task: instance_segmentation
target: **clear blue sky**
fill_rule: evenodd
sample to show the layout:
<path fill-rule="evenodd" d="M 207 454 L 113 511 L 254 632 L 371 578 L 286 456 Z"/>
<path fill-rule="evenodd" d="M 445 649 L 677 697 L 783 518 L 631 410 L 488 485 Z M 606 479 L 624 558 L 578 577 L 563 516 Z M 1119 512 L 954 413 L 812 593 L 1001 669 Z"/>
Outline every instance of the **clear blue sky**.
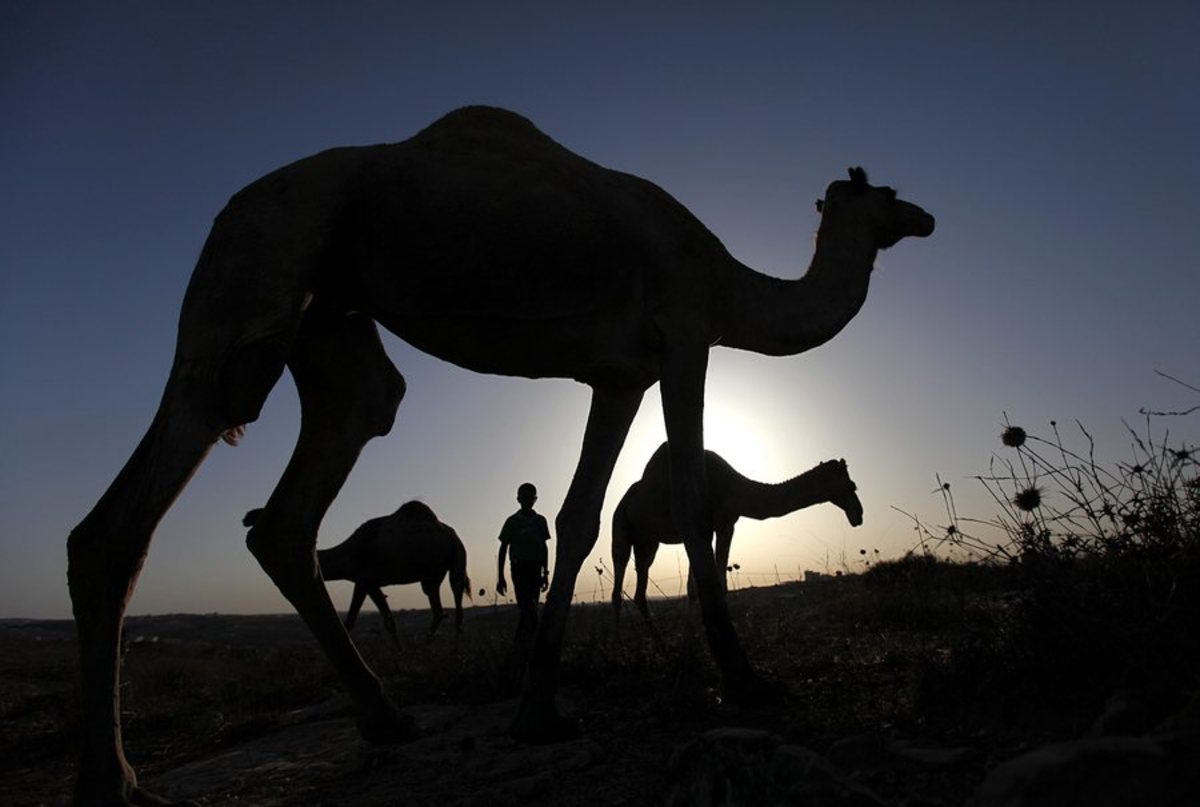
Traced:
<path fill-rule="evenodd" d="M 934 473 L 955 482 L 961 509 L 988 514 L 965 476 L 985 471 L 1004 413 L 1035 433 L 1079 417 L 1114 458 L 1127 454 L 1121 417 L 1136 419 L 1138 406 L 1185 407 L 1195 396 L 1155 376 L 1154 368 L 1200 382 L 1200 7 L 1193 3 L 572 3 L 488 3 L 120 2 L 63 4 L 12 0 L 0 11 L 0 417 L 7 439 L 0 467 L 0 616 L 66 616 L 65 540 L 131 452 L 156 407 L 171 359 L 180 300 L 212 218 L 237 189 L 280 165 L 330 146 L 402 140 L 455 106 L 483 103 L 513 108 L 577 154 L 659 183 L 697 214 L 740 260 L 772 275 L 798 277 L 811 258 L 815 197 L 854 164 L 937 216 L 937 233 L 882 254 L 865 309 L 836 340 L 806 355 L 781 359 L 715 350 L 709 382 L 708 443 L 751 477 L 775 482 L 831 457 L 846 457 L 866 505 L 866 525 L 854 531 L 829 505 L 741 528 L 732 553 L 745 572 L 788 577 L 869 548 L 894 557 L 913 545 L 912 525 L 891 506 L 939 520 Z M 320 546 L 335 544 L 361 522 L 419 496 L 464 536 L 476 587 L 494 585 L 496 535 L 522 480 L 540 485 L 540 509 L 552 516 L 566 490 L 582 434 L 588 390 L 569 381 L 529 381 L 475 375 L 429 358 L 389 336 L 388 349 L 410 386 L 393 434 L 371 443 L 321 529 Z M 217 447 L 159 529 L 130 613 L 287 611 L 287 606 L 243 546 L 242 512 L 266 501 L 299 431 L 294 388 L 285 377 L 239 448 Z M 608 562 L 608 514 L 663 435 L 657 393 L 648 394 L 610 488 L 595 556 Z M 663 591 L 678 592 L 676 554 L 663 551 L 654 572 Z M 582 601 L 597 595 L 590 564 L 576 589 Z M 418 590 L 392 589 L 398 606 L 422 605 Z M 333 587 L 342 608 L 349 590 Z"/>

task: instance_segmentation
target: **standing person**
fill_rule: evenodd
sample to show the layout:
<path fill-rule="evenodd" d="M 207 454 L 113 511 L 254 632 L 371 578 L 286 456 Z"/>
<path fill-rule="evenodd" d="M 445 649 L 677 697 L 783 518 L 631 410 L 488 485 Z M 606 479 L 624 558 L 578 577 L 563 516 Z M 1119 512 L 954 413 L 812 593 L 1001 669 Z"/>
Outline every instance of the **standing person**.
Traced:
<path fill-rule="evenodd" d="M 547 591 L 549 580 L 547 542 L 551 539 L 546 519 L 532 508 L 537 498 L 536 486 L 527 482 L 518 487 L 516 496 L 521 508 L 506 519 L 499 536 L 498 573 L 497 592 L 504 597 L 508 588 L 504 570 L 506 555 L 510 556 L 513 585 L 519 611 L 519 619 L 516 641 L 522 654 L 527 654 L 532 648 L 538 620 L 539 591 Z"/>

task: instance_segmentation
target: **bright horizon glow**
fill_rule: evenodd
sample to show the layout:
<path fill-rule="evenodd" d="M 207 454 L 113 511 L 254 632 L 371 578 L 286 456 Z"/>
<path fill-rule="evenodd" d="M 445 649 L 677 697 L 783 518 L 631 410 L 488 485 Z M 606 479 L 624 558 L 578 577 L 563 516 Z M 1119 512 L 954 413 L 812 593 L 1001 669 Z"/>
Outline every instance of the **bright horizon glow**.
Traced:
<path fill-rule="evenodd" d="M 460 105 L 482 103 L 512 108 L 577 155 L 657 183 L 693 212 L 738 259 L 766 274 L 798 278 L 812 257 L 816 197 L 855 164 L 938 218 L 932 238 L 905 241 L 880 256 L 865 307 L 836 339 L 800 356 L 771 358 L 718 347 L 711 352 L 706 407 L 707 442 L 747 477 L 776 483 L 832 458 L 845 457 L 865 505 L 865 524 L 856 530 L 829 504 L 763 522 L 740 521 L 733 548 L 743 584 L 795 578 L 802 569 L 858 568 L 859 549 L 895 558 L 916 545 L 911 522 L 892 507 L 944 522 L 934 474 L 953 483 L 961 513 L 987 518 L 993 505 L 968 477 L 985 472 L 1005 415 L 1034 434 L 1080 419 L 1103 457 L 1124 459 L 1139 407 L 1183 411 L 1195 396 L 1153 374 L 1156 369 L 1200 384 L 1196 300 L 1200 298 L 1199 106 L 1194 103 L 1200 6 L 1068 5 L 939 6 L 769 4 L 762 8 L 629 6 L 539 10 L 476 4 L 295 4 L 72 4 L 69 15 L 45 3 L 0 3 L 0 103 L 9 115 L 0 131 L 0 417 L 7 425 L 0 486 L 0 617 L 67 617 L 66 536 L 102 495 L 149 425 L 170 367 L 180 302 L 212 220 L 236 190 L 273 169 L 331 146 L 399 141 Z M 552 521 L 572 476 L 588 411 L 588 390 L 577 382 L 480 376 L 435 360 L 385 333 L 385 346 L 409 387 L 391 435 L 370 442 L 319 529 L 318 546 L 332 546 L 363 522 L 419 497 L 464 537 L 475 590 L 494 587 L 497 534 L 523 480 L 539 485 L 538 509 Z M 218 444 L 159 526 L 129 613 L 291 611 L 245 548 L 241 516 L 271 495 L 300 429 L 295 390 L 285 375 L 238 449 Z M 610 482 L 597 542 L 575 590 L 585 603 L 597 592 L 594 565 L 609 564 L 611 510 L 665 436 L 658 389 L 648 391 Z M 651 572 L 665 593 L 678 592 L 682 550 L 666 547 Z M 389 589 L 396 607 L 425 608 L 418 586 Z M 1194 416 L 1161 424 L 1179 439 L 1197 434 Z M 345 609 L 350 592 L 333 585 L 335 603 Z"/>

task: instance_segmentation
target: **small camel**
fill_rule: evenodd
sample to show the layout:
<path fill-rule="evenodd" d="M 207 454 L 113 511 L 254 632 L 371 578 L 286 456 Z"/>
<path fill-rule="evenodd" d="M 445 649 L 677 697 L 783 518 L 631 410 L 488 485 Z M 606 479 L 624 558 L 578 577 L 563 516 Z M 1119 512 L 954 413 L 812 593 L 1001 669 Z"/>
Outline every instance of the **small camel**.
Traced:
<path fill-rule="evenodd" d="M 438 519 L 430 507 L 415 499 L 404 504 L 391 515 L 368 520 L 337 546 L 316 552 L 323 580 L 347 580 L 354 583 L 351 603 L 344 622 L 347 631 L 352 631 L 365 598 L 369 597 L 376 606 L 393 643 L 399 648 L 396 626 L 381 587 L 419 583 L 430 604 L 432 622 L 428 634 L 431 639 L 445 616 L 440 597 L 441 584 L 448 574 L 455 607 L 455 629 L 460 634 L 462 629 L 462 600 L 464 592 L 470 597 L 470 581 L 466 573 L 466 550 L 456 532 Z M 249 511 L 243 519 L 243 526 L 252 527 L 262 512 L 262 508 Z"/>
<path fill-rule="evenodd" d="M 120 646 L 124 613 L 157 524 L 218 439 L 235 440 L 240 426 L 254 421 L 286 366 L 300 398 L 301 430 L 291 459 L 246 540 L 251 553 L 312 630 L 354 702 L 361 736 L 371 742 L 403 742 L 416 735 L 413 720 L 397 711 L 351 641 L 321 580 L 315 548 L 319 524 L 368 440 L 390 431 L 406 385 L 384 351 L 375 323 L 424 352 L 483 374 L 575 379 L 593 388 L 578 464 L 556 519 L 556 564 L 511 733 L 524 741 L 547 742 L 574 734 L 577 725 L 559 714 L 555 700 L 561 648 L 577 575 L 598 537 L 601 507 L 614 465 L 647 388 L 659 382 L 671 463 L 671 508 L 695 575 L 708 642 L 729 701 L 753 702 L 766 691 L 740 645 L 721 591 L 711 547 L 702 419 L 708 352 L 716 345 L 774 355 L 796 354 L 828 342 L 864 305 L 876 254 L 906 237 L 931 235 L 935 219 L 888 188 L 872 186 L 860 167 L 826 187 L 813 261 L 803 277 L 789 281 L 761 274 L 738 262 L 706 227 L 667 192 L 643 179 L 599 166 L 565 149 L 520 115 L 491 107 L 468 107 L 450 113 L 402 143 L 330 149 L 273 171 L 235 194 L 214 221 L 184 295 L 173 362 L 158 409 L 145 435 L 111 485 L 68 538 L 68 580 L 80 649 L 81 729 L 77 803 L 142 804 L 156 797 L 141 788 L 124 754 L 120 726 Z"/>
<path fill-rule="evenodd" d="M 818 503 L 829 502 L 841 508 L 852 526 L 862 525 L 863 510 L 844 460 L 826 461 L 799 475 L 778 484 L 757 482 L 742 475 L 717 453 L 706 449 L 705 456 L 709 500 L 716 537 L 715 550 L 716 569 L 723 589 L 735 524 L 740 517 L 761 520 L 783 516 Z M 632 551 L 635 557 L 636 584 L 634 603 L 645 618 L 650 617 L 646 596 L 649 570 L 661 543 L 676 544 L 682 542 L 671 519 L 668 444 L 664 442 L 650 458 L 640 479 L 631 485 L 616 507 L 612 521 L 612 548 L 614 583 L 612 598 L 615 616 L 619 619 L 622 603 L 624 574 Z M 689 575 L 689 596 L 694 588 Z"/>

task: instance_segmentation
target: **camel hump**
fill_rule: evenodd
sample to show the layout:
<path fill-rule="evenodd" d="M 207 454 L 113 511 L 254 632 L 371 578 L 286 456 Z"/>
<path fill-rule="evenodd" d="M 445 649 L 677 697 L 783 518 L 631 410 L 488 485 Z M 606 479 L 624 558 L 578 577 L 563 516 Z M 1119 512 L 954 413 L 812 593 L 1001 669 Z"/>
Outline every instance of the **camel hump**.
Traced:
<path fill-rule="evenodd" d="M 516 113 L 501 108 L 485 106 L 467 106 L 452 111 L 420 131 L 412 140 L 427 146 L 457 151 L 462 150 L 478 152 L 501 148 L 507 151 L 519 150 L 521 145 L 534 148 L 550 146 L 556 148 L 562 148 L 551 138 L 540 130 L 528 119 Z"/>
<path fill-rule="evenodd" d="M 394 515 L 403 519 L 416 522 L 438 523 L 439 520 L 433 510 L 426 504 L 418 500 L 411 500 L 400 506 Z"/>
<path fill-rule="evenodd" d="M 645 466 L 643 473 L 643 479 L 659 480 L 667 480 L 669 476 L 669 442 L 663 442 L 655 451 Z M 714 451 L 706 449 L 704 453 L 707 473 L 714 474 L 737 473 L 727 461 Z"/>

